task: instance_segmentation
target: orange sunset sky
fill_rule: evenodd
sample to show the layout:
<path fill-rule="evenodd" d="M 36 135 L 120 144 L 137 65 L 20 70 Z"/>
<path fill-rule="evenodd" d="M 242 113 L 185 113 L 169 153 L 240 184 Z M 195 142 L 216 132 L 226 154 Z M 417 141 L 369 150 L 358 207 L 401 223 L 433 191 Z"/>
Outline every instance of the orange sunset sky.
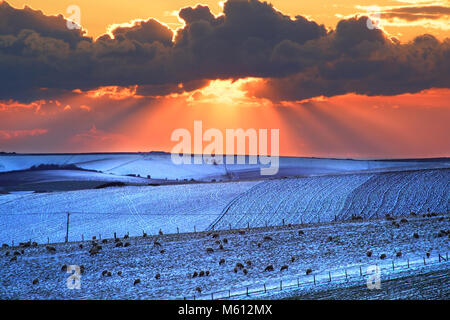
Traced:
<path fill-rule="evenodd" d="M 450 1 L 378 0 L 308 1 L 272 0 L 273 8 L 256 0 L 245 6 L 216 1 L 167 0 L 163 1 L 73 0 L 9 0 L 0 6 L 0 38 L 0 95 L 0 151 L 32 153 L 61 152 L 117 152 L 161 150 L 169 152 L 175 143 L 170 140 L 171 132 L 178 128 L 193 129 L 194 120 L 202 120 L 204 128 L 280 129 L 280 154 L 288 156 L 387 158 L 450 157 L 450 48 Z M 63 22 L 47 18 L 60 14 L 68 18 L 67 6 L 74 4 L 81 8 L 81 26 L 85 33 L 64 29 Z M 373 13 L 372 5 L 380 9 L 380 29 L 368 30 L 364 16 Z M 190 10 L 180 17 L 180 9 L 188 7 L 196 8 L 198 2 L 209 9 Z M 299 14 L 307 20 L 296 19 Z"/>

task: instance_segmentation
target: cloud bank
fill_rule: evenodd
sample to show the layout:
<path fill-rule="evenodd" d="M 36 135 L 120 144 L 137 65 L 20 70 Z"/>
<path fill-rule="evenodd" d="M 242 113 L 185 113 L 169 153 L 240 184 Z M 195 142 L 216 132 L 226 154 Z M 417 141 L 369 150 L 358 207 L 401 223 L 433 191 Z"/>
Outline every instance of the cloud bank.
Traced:
<path fill-rule="evenodd" d="M 367 17 L 356 17 L 339 21 L 335 30 L 327 30 L 324 26 L 300 16 L 292 18 L 274 9 L 270 4 L 256 0 L 230 0 L 225 3 L 222 15 L 214 16 L 208 7 L 200 5 L 181 9 L 178 15 L 186 24 L 175 33 L 166 26 L 153 19 L 136 22 L 130 27 L 119 26 L 97 39 L 86 37 L 82 30 L 68 30 L 63 16 L 50 17 L 29 8 L 15 9 L 5 2 L 0 3 L 0 99 L 26 102 L 49 98 L 58 93 L 79 89 L 85 91 L 108 86 L 136 87 L 137 94 L 155 96 L 194 90 L 205 86 L 209 80 L 260 77 L 263 81 L 246 87 L 249 95 L 279 101 L 300 100 L 318 96 L 330 96 L 348 93 L 371 95 L 389 95 L 418 92 L 430 88 L 450 88 L 450 40 L 439 41 L 431 35 L 424 35 L 404 44 L 390 38 L 380 30 L 367 28 Z"/>

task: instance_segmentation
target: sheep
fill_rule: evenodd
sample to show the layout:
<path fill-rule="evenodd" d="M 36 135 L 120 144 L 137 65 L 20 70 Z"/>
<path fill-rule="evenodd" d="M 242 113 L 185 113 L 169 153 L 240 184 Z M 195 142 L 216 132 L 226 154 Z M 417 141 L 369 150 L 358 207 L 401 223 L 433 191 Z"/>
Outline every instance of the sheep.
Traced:
<path fill-rule="evenodd" d="M 300 230 L 298 231 L 298 235 L 304 235 L 304 231 Z"/>
<path fill-rule="evenodd" d="M 391 214 L 386 214 L 385 216 L 386 220 L 390 221 L 395 220 L 394 218 L 389 215 Z"/>
<path fill-rule="evenodd" d="M 83 244 L 79 244 L 79 248 L 82 249 L 83 249 Z"/>
<path fill-rule="evenodd" d="M 281 271 L 288 270 L 288 266 L 287 265 L 283 265 L 280 270 Z"/>
<path fill-rule="evenodd" d="M 134 280 L 134 285 L 136 285 L 142 282 L 141 281 L 138 277 L 137 279 Z"/>
<path fill-rule="evenodd" d="M 32 283 L 34 285 L 38 284 L 39 282 L 39 281 L 37 278 L 33 280 Z"/>
<path fill-rule="evenodd" d="M 162 246 L 161 243 L 155 240 L 154 242 L 154 246 L 158 246 L 161 247 Z"/>
<path fill-rule="evenodd" d="M 248 274 L 248 270 L 244 268 L 243 271 L 244 275 L 247 275 Z"/>
<path fill-rule="evenodd" d="M 10 246 L 8 244 L 4 243 L 2 244 L 2 248 L 7 248 Z"/>
<path fill-rule="evenodd" d="M 123 247 L 123 243 L 121 242 L 117 242 L 115 245 L 115 247 Z"/>
<path fill-rule="evenodd" d="M 352 215 L 351 220 L 357 221 L 358 220 L 363 220 L 362 216 L 357 215 L 353 214 Z"/>
<path fill-rule="evenodd" d="M 110 271 L 108 271 L 106 275 L 109 277 L 113 276 L 112 275 Z"/>
<path fill-rule="evenodd" d="M 249 266 L 253 265 L 251 264 L 253 263 L 249 260 L 245 262 L 247 263 L 246 264 Z"/>
<path fill-rule="evenodd" d="M 85 267 L 86 266 L 82 265 L 80 267 L 80 272 L 82 275 L 85 271 Z"/>
<path fill-rule="evenodd" d="M 223 265 L 225 263 L 225 259 L 223 258 L 221 258 L 219 262 L 219 265 Z"/>
<path fill-rule="evenodd" d="M 17 251 L 14 251 L 13 255 L 16 256 L 22 255 L 21 254 L 21 253 Z"/>
<path fill-rule="evenodd" d="M 124 247 L 129 247 L 131 244 L 128 242 L 127 241 L 124 245 Z"/>
<path fill-rule="evenodd" d="M 115 237 L 114 242 L 118 243 L 116 242 L 120 242 L 120 238 L 116 238 Z"/>
<path fill-rule="evenodd" d="M 196 290 L 198 293 L 201 293 L 202 291 L 200 287 L 197 287 Z"/>
<path fill-rule="evenodd" d="M 295 257 L 293 257 L 295 256 L 291 257 L 291 262 L 295 262 Z"/>
<path fill-rule="evenodd" d="M 92 240 L 96 240 L 96 236 L 94 236 L 93 235 Z"/>
<path fill-rule="evenodd" d="M 402 223 L 406 223 L 409 221 L 405 218 L 403 218 L 399 221 Z"/>
<path fill-rule="evenodd" d="M 417 239 L 419 238 L 419 234 L 418 233 L 414 233 L 413 236 L 416 240 Z"/>
<path fill-rule="evenodd" d="M 444 217 L 441 217 L 437 220 L 440 222 L 444 221 Z"/>
<path fill-rule="evenodd" d="M 158 272 L 155 276 L 155 279 L 158 280 L 159 280 L 161 276 Z"/>
<path fill-rule="evenodd" d="M 372 255 L 372 251 L 370 250 L 366 252 L 366 255 L 369 257 L 373 256 Z"/>
<path fill-rule="evenodd" d="M 401 257 L 402 256 L 402 252 L 400 251 L 396 253 L 396 257 Z"/>
<path fill-rule="evenodd" d="M 8 251 L 6 251 L 5 256 L 9 256 L 10 252 Z"/>
<path fill-rule="evenodd" d="M 415 212 L 411 211 L 410 214 L 412 216 L 417 216 L 417 214 Z"/>
<path fill-rule="evenodd" d="M 128 233 L 127 235 L 126 233 L 123 238 L 126 239 L 130 238 L 129 237 Z"/>
<path fill-rule="evenodd" d="M 216 240 L 215 243 L 215 244 L 220 245 L 221 243 L 221 241 L 220 240 Z"/>
<path fill-rule="evenodd" d="M 392 225 L 398 228 L 400 227 L 400 224 L 395 221 L 394 222 L 393 220 Z"/>
<path fill-rule="evenodd" d="M 102 271 L 101 275 L 104 276 L 106 276 L 108 274 L 108 270 L 103 270 L 105 271 Z"/>
<path fill-rule="evenodd" d="M 61 267 L 61 271 L 66 272 L 67 270 L 67 265 L 65 264 Z"/>
<path fill-rule="evenodd" d="M 333 237 L 332 236 L 328 236 L 327 241 L 329 242 L 333 241 Z"/>
<path fill-rule="evenodd" d="M 208 253 L 212 253 L 215 251 L 211 248 L 207 248 L 206 251 Z"/>
<path fill-rule="evenodd" d="M 214 238 L 218 238 L 219 236 L 219 234 L 217 233 L 215 233 L 211 236 Z"/>
<path fill-rule="evenodd" d="M 92 247 L 89 251 L 90 255 L 94 255 L 98 253 L 100 253 L 98 252 L 102 249 L 101 248 L 100 246 L 96 246 Z"/>
<path fill-rule="evenodd" d="M 165 252 L 165 250 L 163 249 L 159 251 L 161 252 L 159 253 L 164 254 Z"/>
<path fill-rule="evenodd" d="M 56 248 L 52 246 L 48 246 L 48 244 L 46 247 L 47 251 L 52 252 L 56 252 Z"/>
<path fill-rule="evenodd" d="M 107 239 L 103 239 L 102 242 L 104 244 L 108 243 Z"/>
<path fill-rule="evenodd" d="M 265 269 L 264 271 L 274 271 L 274 269 L 273 265 L 268 265 Z"/>
<path fill-rule="evenodd" d="M 13 256 L 10 260 L 10 262 L 17 261 L 17 256 Z"/>
<path fill-rule="evenodd" d="M 22 247 L 27 248 L 31 246 L 31 241 L 27 241 L 29 242 L 23 242 L 19 243 L 19 246 Z"/>
<path fill-rule="evenodd" d="M 428 258 L 430 257 L 430 252 L 426 252 L 427 259 Z"/>
<path fill-rule="evenodd" d="M 262 244 L 259 242 L 257 244 L 258 249 L 259 248 L 260 248 Z"/>
<path fill-rule="evenodd" d="M 205 274 L 207 276 L 211 275 L 210 274 L 210 271 L 206 271 Z"/>
<path fill-rule="evenodd" d="M 245 235 L 245 231 L 244 230 L 240 230 L 237 232 L 241 235 Z"/>
<path fill-rule="evenodd" d="M 159 233 L 159 235 L 162 236 L 163 234 L 162 230 L 160 228 Z"/>
<path fill-rule="evenodd" d="M 200 271 L 199 273 L 199 277 L 203 277 L 205 274 L 205 272 L 204 271 Z"/>
<path fill-rule="evenodd" d="M 199 274 L 195 271 L 192 276 L 192 278 L 196 278 L 198 275 Z"/>
<path fill-rule="evenodd" d="M 36 242 L 32 242 L 32 247 L 37 247 L 38 245 L 38 243 Z"/>
<path fill-rule="evenodd" d="M 385 259 L 386 258 L 386 254 L 381 254 L 380 257 L 380 259 Z"/>
<path fill-rule="evenodd" d="M 122 271 L 118 271 L 118 273 L 116 273 L 120 276 L 122 276 Z"/>
<path fill-rule="evenodd" d="M 234 267 L 233 272 L 236 273 L 238 272 L 238 268 L 236 267 Z"/>
<path fill-rule="evenodd" d="M 147 237 L 147 233 L 144 232 L 143 234 L 143 238 L 146 238 Z"/>
<path fill-rule="evenodd" d="M 265 241 L 269 241 L 273 240 L 272 237 L 268 236 L 265 236 L 264 239 Z"/>
<path fill-rule="evenodd" d="M 228 240 L 229 239 L 225 238 L 223 239 L 223 243 L 228 244 Z"/>
<path fill-rule="evenodd" d="M 309 267 L 306 271 L 306 275 L 308 275 L 312 273 L 312 269 L 310 268 Z"/>
<path fill-rule="evenodd" d="M 222 244 L 220 244 L 219 248 L 220 250 L 224 250 L 224 248 Z"/>

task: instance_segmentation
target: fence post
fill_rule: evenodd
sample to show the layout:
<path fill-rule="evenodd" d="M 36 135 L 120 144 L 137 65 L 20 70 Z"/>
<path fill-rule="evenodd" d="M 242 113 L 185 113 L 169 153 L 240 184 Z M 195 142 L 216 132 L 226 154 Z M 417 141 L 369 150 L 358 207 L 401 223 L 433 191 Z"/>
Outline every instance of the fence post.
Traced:
<path fill-rule="evenodd" d="M 179 227 L 177 225 L 177 234 L 179 234 Z"/>
<path fill-rule="evenodd" d="M 229 296 L 230 299 L 231 297 L 231 290 L 228 290 Z"/>
<path fill-rule="evenodd" d="M 424 265 L 426 265 L 426 261 L 424 256 L 423 261 L 424 261 Z"/>
<path fill-rule="evenodd" d="M 229 225 L 229 229 L 231 230 L 232 229 L 231 226 L 231 222 Z"/>
<path fill-rule="evenodd" d="M 409 257 L 407 260 L 407 266 L 409 269 L 410 266 L 409 261 Z"/>
<path fill-rule="evenodd" d="M 47 242 L 49 245 L 49 237 L 47 237 Z"/>
<path fill-rule="evenodd" d="M 395 269 L 394 261 L 392 261 L 393 272 Z"/>
<path fill-rule="evenodd" d="M 114 232 L 114 239 L 116 239 L 116 232 Z"/>
<path fill-rule="evenodd" d="M 345 273 L 346 281 L 348 281 L 348 279 L 347 276 L 348 278 L 347 270 L 348 269 L 345 269 Z"/>
<path fill-rule="evenodd" d="M 101 234 L 99 232 L 99 238 L 101 241 L 102 237 L 101 239 Z"/>
<path fill-rule="evenodd" d="M 283 227 L 285 225 L 285 221 L 283 217 L 282 222 Z"/>
<path fill-rule="evenodd" d="M 361 266 L 359 267 L 360 271 L 360 276 L 364 275 L 362 273 L 362 267 Z"/>
<path fill-rule="evenodd" d="M 329 270 L 329 279 L 330 283 L 332 280 L 331 276 L 331 272 Z"/>
<path fill-rule="evenodd" d="M 211 300 L 214 300 L 213 294 L 215 293 L 211 293 Z"/>
<path fill-rule="evenodd" d="M 297 284 L 299 288 L 300 285 L 299 278 L 297 278 Z"/>
<path fill-rule="evenodd" d="M 246 288 L 246 293 L 247 297 L 249 295 L 249 291 L 247 286 Z"/>
<path fill-rule="evenodd" d="M 250 229 L 249 222 L 247 224 L 247 229 L 249 230 Z"/>
<path fill-rule="evenodd" d="M 265 294 L 267 290 L 266 289 L 266 284 L 264 282 L 264 292 Z"/>
<path fill-rule="evenodd" d="M 68 241 L 69 227 L 69 218 L 70 214 L 71 213 L 67 212 L 67 217 L 66 228 L 66 232 L 65 243 L 69 242 Z"/>
<path fill-rule="evenodd" d="M 194 233 L 196 233 L 196 226 L 194 224 Z"/>
<path fill-rule="evenodd" d="M 280 289 L 281 291 L 283 287 L 282 286 L 282 280 L 280 280 Z"/>
<path fill-rule="evenodd" d="M 82 234 L 82 241 L 84 241 L 84 234 Z"/>
<path fill-rule="evenodd" d="M 316 278 L 314 274 L 313 276 L 314 282 L 314 286 L 316 283 Z"/>

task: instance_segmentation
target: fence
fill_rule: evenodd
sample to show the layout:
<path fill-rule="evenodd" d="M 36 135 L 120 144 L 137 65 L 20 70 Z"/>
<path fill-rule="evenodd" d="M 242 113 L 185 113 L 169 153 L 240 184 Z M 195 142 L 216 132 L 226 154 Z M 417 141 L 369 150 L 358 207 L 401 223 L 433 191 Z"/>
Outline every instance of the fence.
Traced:
<path fill-rule="evenodd" d="M 331 284 L 340 284 L 353 281 L 368 280 L 364 277 L 373 276 L 373 272 L 367 272 L 369 267 L 378 266 L 380 273 L 380 277 L 385 276 L 389 276 L 388 280 L 395 279 L 397 274 L 406 271 L 426 267 L 435 266 L 439 264 L 448 264 L 448 252 L 443 255 L 439 254 L 412 260 L 409 259 L 401 261 L 397 260 L 397 265 L 395 260 L 375 265 L 361 265 L 319 273 L 313 273 L 309 275 L 300 276 L 293 278 L 283 278 L 268 282 L 254 284 L 250 286 L 246 286 L 196 295 L 181 297 L 176 299 L 185 300 L 209 300 L 230 299 L 255 295 L 261 295 L 297 289 L 305 289 L 309 286 L 315 286 Z"/>

